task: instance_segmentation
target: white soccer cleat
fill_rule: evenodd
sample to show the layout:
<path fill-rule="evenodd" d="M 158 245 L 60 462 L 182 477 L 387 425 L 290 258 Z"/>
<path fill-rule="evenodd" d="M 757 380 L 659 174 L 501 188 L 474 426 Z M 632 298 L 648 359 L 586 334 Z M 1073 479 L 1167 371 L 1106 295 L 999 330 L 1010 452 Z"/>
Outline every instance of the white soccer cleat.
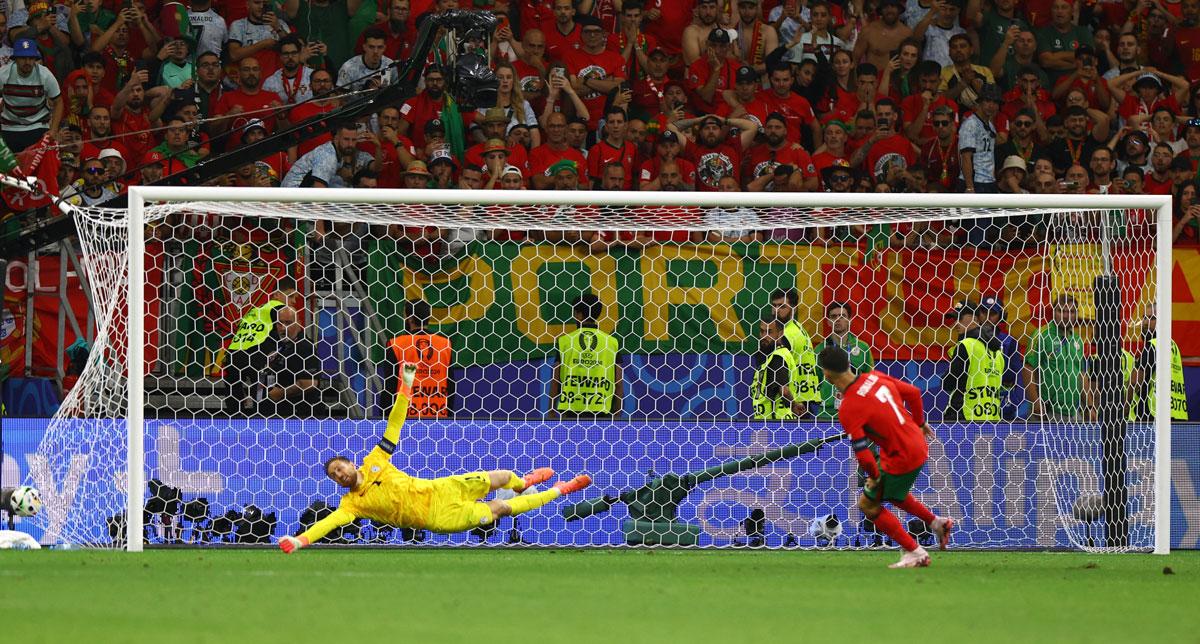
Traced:
<path fill-rule="evenodd" d="M 904 552 L 900 560 L 896 563 L 889 565 L 889 568 L 897 569 L 900 568 L 909 568 L 926 567 L 930 565 L 930 557 L 923 547 L 918 546 L 916 550 Z"/>
<path fill-rule="evenodd" d="M 403 365 L 402 374 L 403 381 L 406 388 L 411 388 L 411 387 L 415 379 L 417 369 L 417 365 L 407 363 Z"/>
<path fill-rule="evenodd" d="M 937 538 L 940 550 L 946 550 L 950 539 L 950 534 L 956 526 L 952 518 L 938 516 L 931 524 L 931 529 Z"/>

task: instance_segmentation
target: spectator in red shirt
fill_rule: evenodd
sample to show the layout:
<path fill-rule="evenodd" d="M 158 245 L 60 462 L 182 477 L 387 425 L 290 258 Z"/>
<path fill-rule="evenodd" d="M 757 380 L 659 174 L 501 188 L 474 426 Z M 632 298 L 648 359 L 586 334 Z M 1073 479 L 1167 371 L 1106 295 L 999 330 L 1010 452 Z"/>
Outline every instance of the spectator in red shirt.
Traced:
<path fill-rule="evenodd" d="M 667 129 L 660 134 L 655 146 L 655 155 L 641 164 L 639 178 L 639 190 L 662 190 L 663 186 L 660 177 L 664 166 L 673 163 L 679 176 L 679 184 L 689 191 L 695 189 L 696 175 L 695 165 L 689 161 L 679 158 L 680 145 L 678 136 L 673 130 Z"/>
<path fill-rule="evenodd" d="M 574 163 L 576 168 L 586 167 L 586 160 L 580 152 L 567 143 L 567 116 L 560 112 L 553 112 L 545 121 L 546 142 L 532 149 L 529 154 L 530 180 L 532 189 L 551 189 L 554 185 L 554 175 L 549 169 L 561 160 L 568 160 Z M 578 172 L 574 178 L 579 179 Z"/>
<path fill-rule="evenodd" d="M 867 142 L 855 152 L 851 160 L 853 166 L 862 165 L 878 181 L 882 181 L 887 169 L 896 165 L 902 170 L 912 167 L 917 161 L 919 151 L 913 143 L 895 131 L 895 124 L 899 122 L 899 115 L 895 103 L 889 97 L 878 101 L 875 107 L 875 133 Z"/>
<path fill-rule="evenodd" d="M 589 178 L 598 182 L 603 179 L 602 170 L 608 163 L 619 163 L 623 169 L 622 189 L 627 190 L 631 189 L 633 184 L 633 174 L 636 151 L 635 145 L 625 139 L 627 120 L 624 108 L 613 106 L 605 112 L 604 137 L 590 149 L 587 156 Z"/>
<path fill-rule="evenodd" d="M 1060 100 L 1072 89 L 1080 89 L 1087 96 L 1090 107 L 1104 111 L 1108 110 L 1112 102 L 1113 95 L 1110 91 L 1108 82 L 1099 75 L 1098 68 L 1098 60 L 1094 49 L 1090 45 L 1082 44 L 1075 49 L 1075 69 L 1069 74 L 1058 79 L 1053 88 L 1052 97 L 1055 101 Z"/>
<path fill-rule="evenodd" d="M 1018 73 L 1016 86 L 1003 96 L 1004 100 L 1000 112 L 1009 120 L 1014 119 L 1020 110 L 1029 109 L 1039 112 L 1045 119 L 1055 115 L 1058 111 L 1048 92 L 1041 85 L 1040 77 L 1035 68 L 1028 66 L 1022 68 Z"/>
<path fill-rule="evenodd" d="M 811 104 L 806 98 L 792 91 L 795 80 L 794 75 L 790 66 L 779 66 L 771 69 L 769 73 L 770 88 L 759 92 L 758 97 L 763 103 L 767 113 L 774 112 L 781 114 L 795 127 L 789 128 L 789 134 L 794 142 L 803 142 L 812 148 L 820 147 L 822 140 L 822 129 Z M 806 127 L 810 136 L 802 135 Z"/>
<path fill-rule="evenodd" d="M 924 143 L 918 157 L 919 163 L 925 170 L 929 181 L 936 183 L 945 191 L 951 190 L 960 173 L 960 159 L 958 151 L 957 121 L 955 112 L 945 105 L 934 109 L 930 124 L 936 135 Z"/>
<path fill-rule="evenodd" d="M 947 107 L 956 115 L 959 109 L 957 102 L 938 92 L 940 77 L 937 63 L 930 61 L 923 61 L 916 67 L 917 84 L 912 94 L 900 101 L 900 109 L 905 125 L 904 134 L 919 146 L 937 136 L 936 128 L 931 123 L 933 112 L 941 107 Z"/>
<path fill-rule="evenodd" d="M 752 144 L 757 133 L 757 124 L 747 119 L 728 118 L 724 119 L 713 115 L 708 115 L 695 119 L 684 119 L 674 124 L 677 130 L 699 126 L 699 134 L 694 144 L 686 134 L 681 137 L 685 143 L 682 155 L 697 166 L 697 188 L 701 191 L 717 191 L 719 182 L 724 176 L 733 176 L 741 185 L 741 164 L 743 151 Z M 735 142 L 730 142 L 724 129 L 724 125 L 731 125 L 741 130 Z"/>
<path fill-rule="evenodd" d="M 1179 24 L 1175 36 L 1175 45 L 1183 71 L 1183 76 L 1193 79 L 1200 79 L 1200 0 L 1183 0 L 1181 7 L 1182 19 Z"/>
<path fill-rule="evenodd" d="M 310 77 L 310 87 L 313 94 L 313 99 L 297 105 L 290 110 L 287 117 L 290 124 L 295 125 L 332 111 L 338 107 L 340 101 L 333 93 L 333 79 L 331 73 L 326 70 L 314 70 Z M 331 133 L 325 133 L 301 141 L 293 157 L 297 158 L 306 154 L 313 149 L 331 140 Z"/>
<path fill-rule="evenodd" d="M 760 141 L 747 149 L 742 173 L 747 191 L 815 191 L 818 187 L 817 171 L 809 154 L 798 144 L 790 140 L 788 119 L 777 112 L 771 112 L 763 122 L 763 136 Z M 785 185 L 773 184 L 777 169 L 785 166 L 791 168 Z"/>
<path fill-rule="evenodd" d="M 1167 143 L 1161 142 L 1155 145 L 1150 157 L 1151 165 L 1151 171 L 1144 176 L 1143 183 L 1143 189 L 1146 194 L 1161 195 L 1171 194 L 1173 187 L 1172 175 L 1170 170 L 1174 155 L 1174 149 Z"/>
<path fill-rule="evenodd" d="M 588 122 L 590 130 L 595 130 L 603 114 L 607 96 L 622 85 L 625 81 L 625 62 L 619 53 L 607 48 L 606 35 L 598 20 L 589 16 L 580 16 L 577 21 L 581 29 L 583 41 L 581 49 L 567 53 L 564 60 L 572 77 L 571 81 L 575 89 L 580 95 L 590 117 Z"/>
<path fill-rule="evenodd" d="M 722 94 L 723 90 L 732 89 L 736 81 L 736 73 L 739 66 L 737 60 L 730 57 L 731 45 L 729 33 L 718 27 L 710 32 L 707 39 L 708 47 L 705 55 L 691 64 L 688 71 L 688 80 L 692 94 L 692 103 L 696 110 L 703 113 L 716 113 L 722 105 L 727 109 Z"/>
<path fill-rule="evenodd" d="M 625 0 L 621 11 L 619 32 L 608 35 L 608 48 L 620 53 L 626 62 L 626 78 L 639 79 L 645 75 L 645 71 L 649 64 L 649 53 L 657 48 L 657 39 L 643 32 L 641 28 L 643 16 L 643 3 L 639 0 Z"/>
<path fill-rule="evenodd" d="M 400 108 L 402 121 L 400 125 L 400 134 L 410 137 L 418 148 L 425 148 L 426 140 L 424 127 L 427 122 L 440 117 L 444 104 L 445 74 L 439 65 L 431 65 L 425 70 L 424 83 L 424 90 L 414 97 L 406 101 Z"/>
<path fill-rule="evenodd" d="M 1116 77 L 1112 84 L 1112 95 L 1119 101 L 1118 114 L 1127 121 L 1133 117 L 1142 114 L 1151 115 L 1158 109 L 1166 109 L 1176 114 L 1180 113 L 1180 101 L 1186 100 L 1189 88 L 1187 79 L 1159 72 L 1155 73 L 1136 71 Z M 1161 80 L 1167 79 L 1173 87 L 1173 93 L 1166 93 Z M 1131 88 L 1129 86 L 1130 80 L 1134 79 Z"/>
<path fill-rule="evenodd" d="M 124 135 L 118 141 L 130 154 L 130 158 L 139 159 L 155 145 L 154 140 L 150 131 L 151 127 L 144 84 L 148 81 L 148 71 L 138 70 L 131 77 L 114 99 L 112 115 L 116 133 Z"/>
<path fill-rule="evenodd" d="M 820 172 L 836 164 L 843 163 L 849 168 L 849 159 L 852 153 L 847 145 L 849 136 L 849 125 L 842 121 L 835 118 L 827 118 L 824 127 L 823 145 L 812 155 L 815 168 Z"/>
<path fill-rule="evenodd" d="M 218 128 L 226 131 L 243 126 L 247 119 L 235 118 L 245 113 L 248 118 L 261 118 L 270 130 L 274 130 L 275 117 L 270 109 L 282 106 L 279 96 L 261 89 L 261 68 L 258 60 L 251 56 L 242 59 L 238 67 L 238 86 L 236 90 L 224 93 L 214 109 L 214 115 L 228 117 L 219 122 Z"/>
<path fill-rule="evenodd" d="M 547 22 L 540 25 L 546 41 L 546 52 L 551 60 L 564 60 L 570 51 L 579 51 L 583 45 L 580 22 L 576 21 L 576 10 L 574 0 L 553 0 L 553 22 Z M 603 28 L 597 19 L 594 24 L 604 33 Z M 526 25 L 531 28 L 536 25 Z"/>

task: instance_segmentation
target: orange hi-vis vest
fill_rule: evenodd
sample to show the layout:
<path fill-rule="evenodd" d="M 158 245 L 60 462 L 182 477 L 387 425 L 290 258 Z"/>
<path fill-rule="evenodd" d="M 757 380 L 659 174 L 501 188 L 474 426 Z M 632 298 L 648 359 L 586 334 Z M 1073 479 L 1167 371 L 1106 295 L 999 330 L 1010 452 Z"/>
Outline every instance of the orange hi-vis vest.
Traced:
<path fill-rule="evenodd" d="M 389 342 L 389 346 L 400 363 L 411 363 L 417 366 L 408 416 L 420 418 L 448 418 L 448 377 L 452 356 L 452 349 L 449 339 L 437 334 L 406 334 L 398 336 Z M 402 380 L 397 387 L 404 385 Z"/>

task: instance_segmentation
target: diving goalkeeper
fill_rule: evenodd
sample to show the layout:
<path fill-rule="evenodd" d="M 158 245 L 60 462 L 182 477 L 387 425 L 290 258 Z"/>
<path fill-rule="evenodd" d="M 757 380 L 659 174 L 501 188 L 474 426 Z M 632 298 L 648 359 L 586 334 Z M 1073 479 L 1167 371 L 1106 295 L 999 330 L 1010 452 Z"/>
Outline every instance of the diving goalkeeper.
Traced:
<path fill-rule="evenodd" d="M 490 524 L 501 517 L 519 514 L 538 508 L 563 495 L 582 490 L 591 484 L 590 476 L 582 474 L 568 481 L 561 481 L 543 492 L 521 494 L 529 487 L 547 480 L 555 474 L 550 467 L 538 468 L 522 477 L 509 470 L 468 473 L 430 480 L 412 477 L 400 471 L 389 461 L 399 439 L 399 433 L 406 419 L 416 367 L 408 364 L 402 366 L 403 384 L 391 411 L 383 437 L 357 468 L 346 457 L 334 457 L 325 463 L 325 473 L 340 486 L 348 489 L 335 511 L 298 536 L 286 536 L 279 540 L 279 547 L 286 553 L 308 546 L 334 530 L 361 518 L 365 518 L 403 528 L 425 529 L 440 533 L 455 533 Z M 520 495 L 506 500 L 481 501 L 491 492 L 501 488 L 510 489 Z"/>

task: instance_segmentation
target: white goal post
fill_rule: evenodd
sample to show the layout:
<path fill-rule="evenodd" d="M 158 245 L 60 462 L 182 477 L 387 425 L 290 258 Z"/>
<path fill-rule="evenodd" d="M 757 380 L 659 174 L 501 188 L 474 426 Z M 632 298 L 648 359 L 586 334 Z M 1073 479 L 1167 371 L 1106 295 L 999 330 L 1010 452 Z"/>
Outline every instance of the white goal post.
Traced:
<path fill-rule="evenodd" d="M 303 189 L 132 186 L 129 191 L 127 229 L 128 238 L 127 311 L 145 311 L 146 270 L 146 222 L 177 206 L 200 212 L 319 219 L 343 205 L 349 212 L 358 207 L 379 209 L 378 219 L 416 226 L 446 225 L 446 216 L 427 216 L 423 208 L 490 206 L 490 210 L 472 210 L 455 220 L 461 227 L 484 229 L 519 228 L 547 230 L 638 231 L 708 230 L 702 222 L 682 222 L 663 209 L 721 208 L 735 215 L 748 209 L 756 213 L 753 221 L 740 222 L 749 228 L 806 228 L 830 224 L 813 213 L 836 209 L 838 225 L 869 225 L 908 221 L 1004 217 L 1013 214 L 1051 214 L 1072 211 L 1105 212 L 1116 210 L 1137 210 L 1154 214 L 1150 224 L 1155 227 L 1153 251 L 1154 297 L 1158 319 L 1171 320 L 1171 198 L 1159 196 L 1063 195 L 753 193 L 614 192 Z M 126 324 L 128 384 L 126 431 L 127 448 L 125 546 L 130 551 L 141 551 L 144 529 L 142 509 L 146 500 L 145 441 L 146 403 L 142 383 L 146 377 L 144 315 L 130 313 Z M 1149 542 L 1135 548 L 1166 554 L 1170 548 L 1171 351 L 1156 351 L 1155 410 L 1150 436 L 1153 465 L 1152 503 L 1153 535 Z M 570 207 L 593 208 L 588 217 L 567 222 L 552 217 L 530 218 L 530 213 Z M 1171 347 L 1171 324 L 1156 325 L 1157 347 Z M 1057 509 L 1060 520 L 1073 512 L 1060 498 Z M 1108 226 L 1104 228 L 1103 261 L 1108 262 Z M 504 207 L 518 214 L 507 218 Z"/>

